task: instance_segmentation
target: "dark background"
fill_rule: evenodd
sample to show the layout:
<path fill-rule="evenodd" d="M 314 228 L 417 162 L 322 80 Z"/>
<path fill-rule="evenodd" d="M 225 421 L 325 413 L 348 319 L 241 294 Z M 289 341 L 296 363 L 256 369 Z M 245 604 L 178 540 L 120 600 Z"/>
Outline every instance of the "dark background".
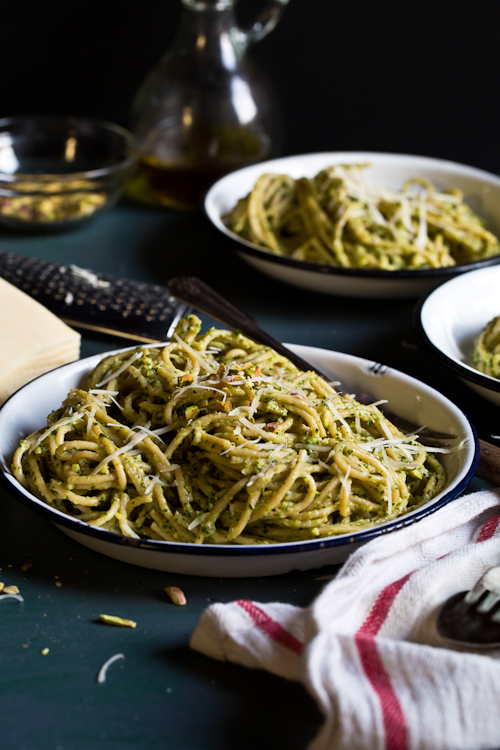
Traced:
<path fill-rule="evenodd" d="M 291 0 L 277 29 L 250 52 L 274 84 L 284 113 L 286 133 L 284 153 L 297 153 L 324 150 L 369 150 L 412 153 L 452 159 L 493 171 L 500 172 L 498 106 L 500 10 L 499 0 L 398 0 Z M 115 0 L 88 0 L 84 3 L 65 0 L 26 0 L 15 3 L 3 1 L 1 10 L 0 79 L 0 115 L 65 113 L 101 117 L 126 125 L 132 96 L 149 70 L 154 67 L 173 39 L 181 12 L 180 0 L 142 0 L 132 3 Z M 264 4 L 259 0 L 240 0 L 238 10 L 240 19 L 248 19 Z"/>
<path fill-rule="evenodd" d="M 166 747 L 199 750 L 304 748 L 317 732 L 323 719 L 302 686 L 270 675 L 202 657 L 188 648 L 189 637 L 208 602 L 239 598 L 307 604 L 323 585 L 316 570 L 262 579 L 206 579 L 135 569 L 74 544 L 3 493 L 0 550 L 3 581 L 18 584 L 25 598 L 25 609 L 4 602 L 0 624 L 3 664 L 0 685 L 3 712 L 0 745 L 7 750 L 162 750 Z M 282 104 L 286 128 L 285 153 L 353 149 L 411 153 L 450 158 L 500 173 L 498 107 L 500 0 L 420 0 L 291 0 L 277 29 L 251 52 L 273 82 Z M 411 325 L 414 300 L 357 300 L 347 307 L 344 299 L 279 285 L 228 252 L 220 263 L 221 243 L 197 215 L 155 211 L 141 206 L 120 206 L 102 218 L 68 234 L 30 235 L 3 230 L 0 249 L 144 281 L 162 283 L 171 276 L 195 272 L 258 320 L 277 339 L 338 350 L 379 361 L 409 373 L 447 394 L 472 418 L 483 439 L 499 434 L 498 412 L 427 355 Z M 126 125 L 132 97 L 145 76 L 170 45 L 179 21 L 181 0 L 139 0 L 133 4 L 116 0 L 0 0 L 0 116 L 60 113 L 101 117 Z M 102 611 L 137 619 L 137 630 L 101 628 L 94 622 Z M 127 660 L 110 671 L 109 685 L 96 686 L 94 674 L 107 657 L 122 650 Z M 180 585 L 188 599 L 187 607 L 168 607 L 161 590 L 169 584 Z M 123 345 L 118 341 L 85 337 L 83 356 Z M 239 11 L 248 19 L 262 4 L 261 0 L 240 0 Z M 21 566 L 33 559 L 33 569 L 24 574 Z M 41 657 L 41 649 L 50 646 L 50 654 Z"/>

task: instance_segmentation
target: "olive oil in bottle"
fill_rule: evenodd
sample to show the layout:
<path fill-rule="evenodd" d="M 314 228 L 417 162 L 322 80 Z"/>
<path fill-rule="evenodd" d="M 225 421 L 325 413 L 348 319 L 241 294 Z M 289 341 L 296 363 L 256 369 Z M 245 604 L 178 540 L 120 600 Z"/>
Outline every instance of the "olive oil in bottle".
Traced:
<path fill-rule="evenodd" d="M 237 26 L 234 14 L 235 0 L 181 0 L 184 8 L 178 33 L 169 52 L 139 90 L 133 107 L 132 126 L 139 142 L 141 178 L 163 206 L 185 209 L 198 208 L 207 189 L 223 175 L 248 164 L 267 159 L 279 153 L 281 137 L 280 118 L 275 96 L 266 80 L 245 54 L 248 46 L 262 38 L 273 29 L 288 0 L 269 0 L 254 25 L 246 30 Z"/>

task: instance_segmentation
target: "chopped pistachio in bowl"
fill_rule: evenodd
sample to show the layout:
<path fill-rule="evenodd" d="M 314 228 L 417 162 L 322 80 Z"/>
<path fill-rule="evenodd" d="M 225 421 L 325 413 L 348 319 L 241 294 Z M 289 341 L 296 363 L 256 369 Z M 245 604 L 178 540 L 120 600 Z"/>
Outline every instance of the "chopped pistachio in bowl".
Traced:
<path fill-rule="evenodd" d="M 135 164 L 136 152 L 134 137 L 126 130 L 116 125 L 96 120 L 66 117 L 19 117 L 0 120 L 0 223 L 14 229 L 37 230 L 68 229 L 97 216 L 114 205 L 120 196 L 125 183 Z"/>

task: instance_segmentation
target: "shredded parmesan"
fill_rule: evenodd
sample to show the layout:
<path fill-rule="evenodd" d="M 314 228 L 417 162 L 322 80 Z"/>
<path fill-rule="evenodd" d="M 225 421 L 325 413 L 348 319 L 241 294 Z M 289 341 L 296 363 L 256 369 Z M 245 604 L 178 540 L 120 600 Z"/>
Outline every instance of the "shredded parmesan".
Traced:
<path fill-rule="evenodd" d="M 101 667 L 98 673 L 97 678 L 97 683 L 103 683 L 106 681 L 107 671 L 110 666 L 116 661 L 124 659 L 124 654 L 118 653 L 108 659 Z"/>
<path fill-rule="evenodd" d="M 110 281 L 100 280 L 96 274 L 91 271 L 87 269 L 83 269 L 75 265 L 71 264 L 70 268 L 74 276 L 83 280 L 95 288 L 106 288 L 110 286 Z"/>
<path fill-rule="evenodd" d="M 96 407 L 91 407 L 91 408 L 88 413 L 87 418 L 87 434 L 90 434 L 94 417 L 96 412 Z"/>
<path fill-rule="evenodd" d="M 210 373 L 215 373 L 219 366 L 212 365 L 206 360 L 188 344 L 180 338 L 180 336 L 176 333 L 174 333 L 174 337 L 181 347 L 186 351 L 199 362 L 200 366 L 205 370 Z"/>
<path fill-rule="evenodd" d="M 332 413 L 335 419 L 339 421 L 344 426 L 348 433 L 348 434 L 352 434 L 352 430 L 344 418 L 340 414 L 334 405 L 330 398 L 328 402 L 328 407 Z"/>
<path fill-rule="evenodd" d="M 415 241 L 415 245 L 421 250 L 425 250 L 427 242 L 428 237 L 427 232 L 427 221 L 426 206 L 425 199 L 427 194 L 425 190 L 420 194 L 419 207 L 419 227 L 417 236 Z"/>
<path fill-rule="evenodd" d="M 253 440 L 249 439 L 239 444 L 233 444 L 230 448 L 226 449 L 220 453 L 221 456 L 226 454 L 228 453 L 236 448 L 241 448 L 249 444 L 257 444 L 261 440 L 260 436 Z M 264 445 L 259 445 L 259 447 L 264 447 Z"/>
<path fill-rule="evenodd" d="M 345 474 L 341 473 L 339 474 L 339 478 L 346 492 L 346 493 L 350 493 L 350 485 L 348 480 L 350 475 L 351 467 L 349 464 L 345 473 Z"/>
<path fill-rule="evenodd" d="M 223 395 L 225 400 L 227 397 L 227 393 L 219 389 L 214 386 L 208 386 L 199 384 L 195 382 L 195 383 L 185 386 L 179 389 L 176 393 L 177 399 L 181 395 L 186 391 L 190 389 L 202 389 L 212 391 L 214 391 Z"/>
<path fill-rule="evenodd" d="M 53 424 L 38 437 L 30 447 L 29 453 L 32 453 L 43 441 L 47 437 L 55 430 L 64 425 L 69 424 L 83 418 L 83 415 L 78 412 L 76 414 L 72 414 L 71 416 L 60 419 Z"/>
<path fill-rule="evenodd" d="M 118 376 L 123 372 L 134 362 L 138 359 L 143 356 L 143 351 L 136 351 L 119 369 L 113 372 L 97 384 L 98 388 Z"/>
<path fill-rule="evenodd" d="M 378 438 L 360 443 L 358 446 L 367 451 L 371 451 L 381 447 L 392 446 L 400 446 L 404 445 L 407 450 L 412 447 L 405 444 L 416 439 L 417 435 L 412 435 L 400 437 L 393 437 L 392 435 L 388 438 Z M 423 450 L 420 446 L 417 450 Z"/>
<path fill-rule="evenodd" d="M 209 514 L 209 512 L 204 512 L 206 513 L 200 513 L 187 527 L 190 532 L 192 530 L 202 523 Z"/>
<path fill-rule="evenodd" d="M 326 445 L 320 445 L 303 443 L 298 443 L 295 447 L 302 448 L 308 450 L 312 450 L 322 452 L 331 452 L 333 447 Z"/>
<path fill-rule="evenodd" d="M 248 418 L 251 419 L 256 411 L 257 411 L 261 396 L 263 390 L 259 390 L 254 397 L 250 406 L 248 413 Z"/>
<path fill-rule="evenodd" d="M 153 437 L 156 437 L 160 442 L 165 443 L 164 442 L 158 433 L 159 432 L 166 432 L 165 428 L 160 428 L 160 430 L 156 431 L 152 430 L 145 426 L 138 425 L 135 429 Z"/>
<path fill-rule="evenodd" d="M 98 474 L 101 469 L 120 455 L 127 453 L 133 448 L 140 442 L 144 440 L 144 434 L 140 433 L 131 438 L 125 445 L 119 448 L 104 458 L 90 473 L 91 476 Z"/>

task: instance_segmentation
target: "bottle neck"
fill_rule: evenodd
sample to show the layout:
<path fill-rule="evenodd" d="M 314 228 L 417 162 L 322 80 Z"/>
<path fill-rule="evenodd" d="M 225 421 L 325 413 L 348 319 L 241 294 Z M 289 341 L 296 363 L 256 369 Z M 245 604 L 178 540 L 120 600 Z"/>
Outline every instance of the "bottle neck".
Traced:
<path fill-rule="evenodd" d="M 239 43 L 239 31 L 236 23 L 233 0 L 182 0 L 184 8 L 179 28 L 171 51 L 179 58 L 184 58 L 192 62 L 196 59 L 196 65 L 209 68 L 221 67 L 227 70 L 234 70 L 240 56 L 244 50 Z"/>
<path fill-rule="evenodd" d="M 236 0 L 182 0 L 182 3 L 185 7 L 195 11 L 201 12 L 207 10 L 212 10 L 221 11 L 234 6 Z"/>

